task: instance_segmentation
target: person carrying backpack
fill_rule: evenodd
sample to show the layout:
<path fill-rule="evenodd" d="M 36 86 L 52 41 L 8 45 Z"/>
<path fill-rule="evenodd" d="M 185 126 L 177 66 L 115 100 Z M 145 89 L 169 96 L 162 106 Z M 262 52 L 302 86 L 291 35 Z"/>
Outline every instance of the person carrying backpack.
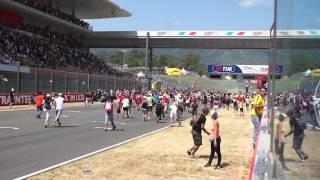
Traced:
<path fill-rule="evenodd" d="M 115 124 L 114 126 L 113 115 L 113 102 L 112 98 L 108 97 L 110 98 L 107 98 L 107 101 L 105 105 L 105 126 L 104 130 L 107 131 L 107 126 L 109 121 L 110 121 L 112 125 L 112 129 L 115 130 L 116 128 Z"/>

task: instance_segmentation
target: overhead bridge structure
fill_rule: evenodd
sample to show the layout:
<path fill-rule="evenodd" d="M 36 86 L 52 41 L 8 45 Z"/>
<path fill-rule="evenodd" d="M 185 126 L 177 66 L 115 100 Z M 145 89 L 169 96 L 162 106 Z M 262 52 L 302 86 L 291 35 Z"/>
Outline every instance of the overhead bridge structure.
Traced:
<path fill-rule="evenodd" d="M 88 34 L 84 39 L 85 46 L 92 48 L 146 48 L 146 39 L 149 39 L 148 46 L 150 48 L 188 48 L 211 49 L 269 49 L 271 44 L 270 31 L 116 31 L 112 32 L 93 32 Z M 277 47 L 279 48 L 284 47 L 284 44 L 288 45 L 289 41 L 292 48 L 313 48 L 320 44 L 320 30 L 284 30 L 282 31 L 278 31 Z"/>

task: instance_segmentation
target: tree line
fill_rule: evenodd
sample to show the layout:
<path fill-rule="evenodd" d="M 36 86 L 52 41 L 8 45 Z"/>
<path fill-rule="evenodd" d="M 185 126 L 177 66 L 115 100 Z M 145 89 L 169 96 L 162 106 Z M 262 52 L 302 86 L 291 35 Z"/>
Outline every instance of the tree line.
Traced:
<path fill-rule="evenodd" d="M 158 55 L 153 55 L 152 59 L 153 65 L 153 67 L 163 68 L 165 67 L 174 68 L 178 68 L 196 72 L 200 75 L 207 74 L 207 65 L 203 64 L 200 63 L 201 57 L 200 59 L 200 54 L 189 52 L 187 52 L 184 56 L 180 58 L 172 56 L 172 55 L 162 53 Z M 134 49 L 126 52 L 118 51 L 116 51 L 111 53 L 109 52 L 102 52 L 97 55 L 100 57 L 107 63 L 117 64 L 122 66 L 123 64 L 127 64 L 129 68 L 134 67 L 144 67 L 145 65 L 145 52 L 140 50 Z"/>

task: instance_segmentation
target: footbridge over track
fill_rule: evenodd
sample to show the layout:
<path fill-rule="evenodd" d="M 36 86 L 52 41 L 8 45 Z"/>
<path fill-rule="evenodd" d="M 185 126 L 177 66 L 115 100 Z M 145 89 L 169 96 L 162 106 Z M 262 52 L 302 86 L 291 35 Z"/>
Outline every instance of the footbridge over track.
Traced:
<path fill-rule="evenodd" d="M 86 35 L 84 39 L 84 45 L 91 48 L 146 48 L 146 39 L 148 39 L 148 48 L 191 48 L 214 49 L 269 49 L 270 47 L 271 40 L 269 31 L 116 31 L 112 32 L 93 32 Z M 317 47 L 317 44 L 320 44 L 320 30 L 284 30 L 282 31 L 278 31 L 277 47 L 280 48 L 289 42 L 292 48 L 310 48 Z"/>

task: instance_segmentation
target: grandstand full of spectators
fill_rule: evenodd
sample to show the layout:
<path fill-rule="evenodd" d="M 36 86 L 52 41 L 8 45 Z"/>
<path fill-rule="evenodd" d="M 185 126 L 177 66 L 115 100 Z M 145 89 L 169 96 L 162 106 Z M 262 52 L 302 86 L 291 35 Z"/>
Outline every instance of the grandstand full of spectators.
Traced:
<path fill-rule="evenodd" d="M 34 14 L 19 14 L 17 9 L 16 11 L 0 4 L 0 63 L 2 64 L 17 65 L 31 67 L 51 69 L 61 70 L 70 72 L 78 72 L 94 74 L 105 74 L 119 76 L 133 76 L 129 73 L 123 72 L 110 65 L 107 64 L 96 56 L 89 52 L 89 48 L 84 46 L 83 41 L 84 34 L 73 31 L 69 29 L 66 31 L 63 26 L 54 26 L 60 22 L 46 23 L 40 23 L 47 21 L 44 19 L 38 22 L 31 20 L 37 18 L 42 18 Z M 16 6 L 18 3 L 33 8 L 37 11 L 43 12 L 69 22 L 80 26 L 88 30 L 89 24 L 82 20 L 57 8 L 57 5 L 52 5 L 53 1 L 29 0 L 7 0 L 11 6 Z M 24 16 L 30 16 L 28 18 Z M 76 27 L 70 27 L 76 29 Z"/>
<path fill-rule="evenodd" d="M 49 27 L 42 28 L 37 26 L 25 24 L 17 27 L 8 27 L 0 24 L 0 63 L 9 64 L 15 64 L 19 63 L 20 65 L 33 67 L 64 70 L 66 71 L 87 72 L 97 74 L 108 74 L 120 76 L 125 76 L 130 74 L 121 72 L 110 66 L 96 56 L 89 52 L 89 48 L 81 48 L 81 40 L 75 38 L 70 34 L 66 35 L 50 31 Z"/>

